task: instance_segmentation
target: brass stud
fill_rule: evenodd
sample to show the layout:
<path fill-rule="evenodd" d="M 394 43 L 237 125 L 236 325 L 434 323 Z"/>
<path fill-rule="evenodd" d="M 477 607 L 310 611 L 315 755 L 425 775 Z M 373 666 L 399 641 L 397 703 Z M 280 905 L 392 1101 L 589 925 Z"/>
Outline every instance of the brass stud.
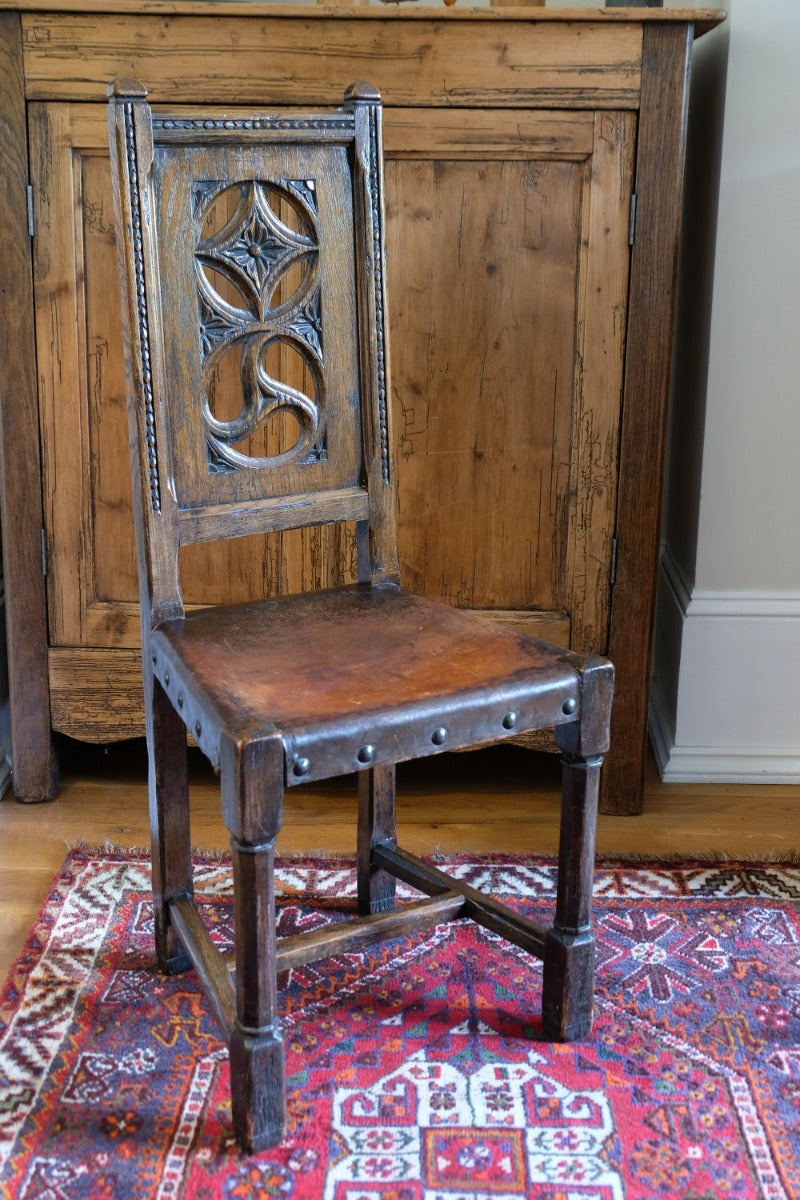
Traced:
<path fill-rule="evenodd" d="M 164 674 L 164 682 L 165 686 L 168 686 L 170 681 L 170 677 L 169 670 L 166 670 Z"/>
<path fill-rule="evenodd" d="M 300 777 L 306 776 L 311 771 L 311 761 L 306 757 L 299 757 L 294 760 L 293 771 L 295 776 Z"/>
<path fill-rule="evenodd" d="M 577 701 L 573 696 L 564 701 L 562 708 L 562 712 L 566 715 L 571 715 L 577 710 Z"/>
<path fill-rule="evenodd" d="M 437 727 L 433 732 L 431 738 L 433 745 L 441 746 L 445 741 L 447 737 L 447 729 L 443 727 Z"/>
<path fill-rule="evenodd" d="M 516 726 L 518 719 L 516 712 L 510 711 L 503 716 L 502 725 L 505 730 L 511 730 Z"/>
<path fill-rule="evenodd" d="M 182 691 L 179 691 L 177 697 L 177 704 L 178 708 L 182 708 L 184 703 L 184 696 Z"/>
<path fill-rule="evenodd" d="M 199 720 L 195 722 L 194 729 L 196 738 L 199 739 L 202 733 L 202 728 L 201 723 Z"/>
<path fill-rule="evenodd" d="M 359 748 L 356 756 L 359 763 L 363 765 L 367 765 L 373 761 L 375 756 L 375 747 L 370 744 L 365 744 Z"/>

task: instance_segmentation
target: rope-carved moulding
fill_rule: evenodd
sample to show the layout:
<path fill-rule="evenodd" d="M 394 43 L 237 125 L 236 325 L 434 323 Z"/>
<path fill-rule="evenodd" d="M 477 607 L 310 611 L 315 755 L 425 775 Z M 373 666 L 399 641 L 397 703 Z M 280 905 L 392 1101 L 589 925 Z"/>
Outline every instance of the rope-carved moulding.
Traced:
<path fill-rule="evenodd" d="M 127 166 L 130 183 L 133 254 L 137 296 L 138 333 L 141 350 L 142 372 L 140 401 L 144 409 L 151 504 L 157 514 L 161 509 L 155 426 L 155 417 L 150 350 L 149 320 L 145 280 L 142 229 L 138 184 L 139 174 L 132 104 L 125 104 L 124 109 L 124 120 Z"/>
<path fill-rule="evenodd" d="M 384 252 L 381 235 L 382 225 L 380 218 L 380 187 L 379 170 L 380 150 L 378 142 L 377 116 L 374 110 L 370 112 L 368 180 L 371 206 L 373 247 L 372 253 L 375 299 L 377 398 L 378 404 L 381 464 L 383 482 L 388 485 L 390 481 L 390 461 L 388 427 L 388 405 L 386 381 L 386 351 L 383 270 Z"/>
<path fill-rule="evenodd" d="M 278 117 L 271 116 L 247 118 L 153 118 L 153 129 L 160 132 L 203 129 L 219 133 L 226 131 L 340 131 L 351 132 L 354 127 L 353 115 L 343 114 L 338 116 L 306 118 Z"/>
<path fill-rule="evenodd" d="M 238 182 L 195 181 L 192 192 L 200 343 L 204 377 L 203 413 L 210 471 L 272 468 L 291 462 L 300 464 L 319 460 L 325 453 L 322 317 L 318 269 L 319 246 L 315 181 L 283 179 L 273 181 L 249 179 Z M 274 454 L 251 454 L 242 445 L 279 413 L 289 414 L 296 421 L 298 432 L 292 445 Z M 232 354 L 237 363 L 242 405 L 237 415 L 224 420 L 215 410 L 217 381 Z M 274 364 L 293 360 L 309 393 L 276 377 Z"/>

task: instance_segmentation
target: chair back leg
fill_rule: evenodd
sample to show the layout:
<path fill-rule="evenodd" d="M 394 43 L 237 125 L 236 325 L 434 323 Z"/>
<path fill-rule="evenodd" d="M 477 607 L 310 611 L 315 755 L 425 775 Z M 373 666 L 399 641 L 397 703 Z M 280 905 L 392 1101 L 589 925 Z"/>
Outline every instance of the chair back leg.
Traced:
<path fill-rule="evenodd" d="M 360 772 L 358 776 L 358 804 L 357 879 L 359 913 L 363 915 L 374 914 L 391 910 L 395 906 L 396 879 L 391 873 L 374 865 L 373 848 L 377 843 L 396 846 L 395 801 L 396 772 L 394 763 Z"/>
<path fill-rule="evenodd" d="M 146 682 L 151 698 L 148 726 L 149 756 L 149 799 L 152 854 L 152 880 L 155 946 L 158 965 L 164 973 L 173 974 L 189 969 L 191 963 L 171 923 L 168 903 L 176 897 L 193 895 L 186 736 L 185 726 L 157 680 L 151 676 Z"/>

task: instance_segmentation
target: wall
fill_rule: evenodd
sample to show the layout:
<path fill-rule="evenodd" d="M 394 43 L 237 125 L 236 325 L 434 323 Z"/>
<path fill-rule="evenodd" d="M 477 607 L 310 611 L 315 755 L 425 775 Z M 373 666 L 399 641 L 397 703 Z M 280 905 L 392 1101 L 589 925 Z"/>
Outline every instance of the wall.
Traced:
<path fill-rule="evenodd" d="M 651 710 L 651 738 L 664 779 L 800 782 L 800 422 L 798 354 L 800 335 L 800 85 L 800 4 L 793 0 L 728 0 L 728 26 L 706 36 L 695 45 L 687 164 L 687 219 L 681 275 L 675 379 Z M 711 201 L 719 175 L 718 207 Z"/>

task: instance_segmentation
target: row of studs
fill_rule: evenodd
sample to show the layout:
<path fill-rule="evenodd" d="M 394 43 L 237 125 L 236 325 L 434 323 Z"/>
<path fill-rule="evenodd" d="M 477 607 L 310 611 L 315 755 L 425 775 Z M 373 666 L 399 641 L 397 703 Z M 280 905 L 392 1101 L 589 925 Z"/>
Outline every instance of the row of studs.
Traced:
<path fill-rule="evenodd" d="M 366 743 L 357 750 L 355 758 L 358 764 L 362 766 L 367 766 L 374 761 L 376 750 L 373 744 Z M 299 778 L 305 777 L 311 770 L 311 760 L 304 756 L 299 756 L 293 761 L 293 774 Z M 431 735 L 431 743 L 438 747 L 444 745 L 448 735 L 448 731 L 443 725 L 434 729 Z M 518 723 L 518 716 L 516 712 L 510 711 L 503 716 L 502 726 L 505 731 L 512 731 Z M 577 704 L 576 698 L 570 697 L 562 704 L 562 712 L 568 716 L 576 712 Z"/>
<path fill-rule="evenodd" d="M 175 702 L 179 711 L 183 710 L 185 699 L 183 690 L 178 690 Z M 198 743 L 202 734 L 202 724 L 198 718 L 194 723 L 193 731 Z M 170 682 L 170 674 L 169 669 L 165 669 L 163 676 L 163 685 L 166 690 L 169 686 Z M 157 662 L 157 655 L 155 651 L 151 655 L 154 666 Z"/>

